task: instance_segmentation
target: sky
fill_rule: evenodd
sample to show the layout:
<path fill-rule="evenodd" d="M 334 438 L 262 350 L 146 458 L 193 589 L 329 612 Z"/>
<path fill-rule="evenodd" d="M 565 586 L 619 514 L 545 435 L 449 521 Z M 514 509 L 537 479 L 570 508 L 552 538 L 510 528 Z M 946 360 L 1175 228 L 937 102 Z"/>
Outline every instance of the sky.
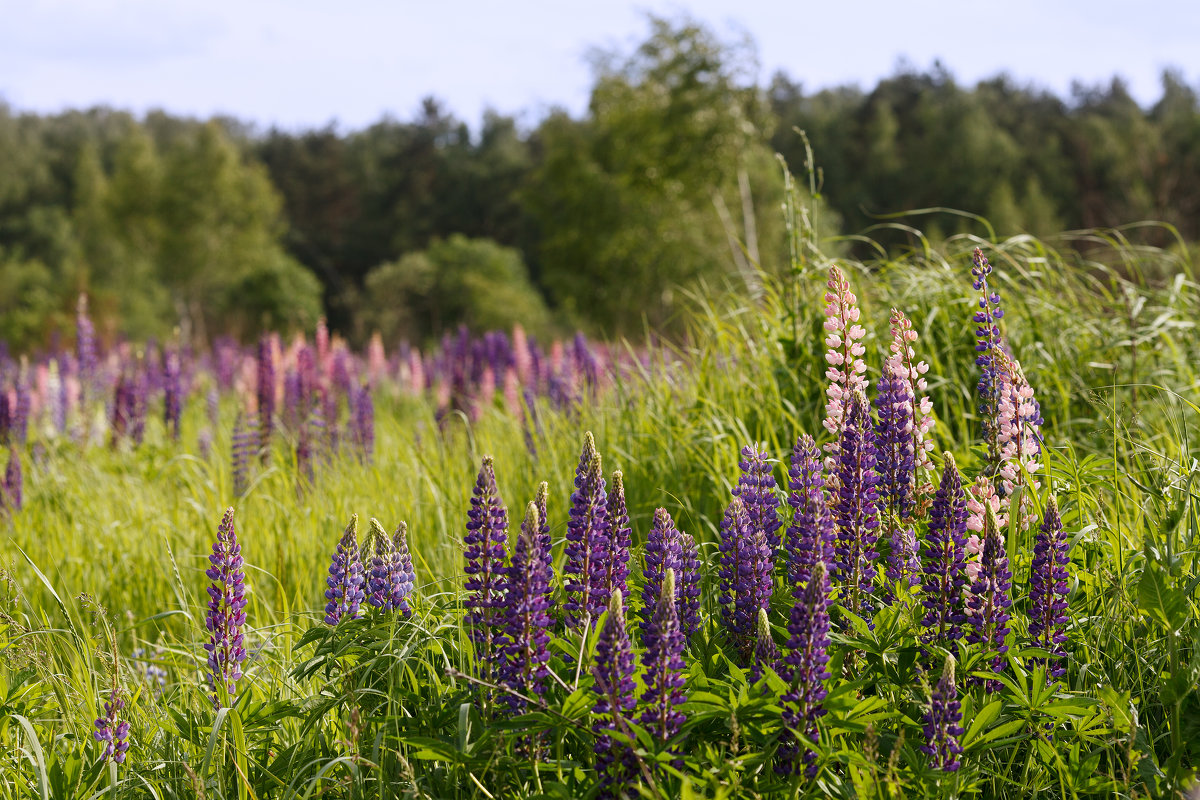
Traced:
<path fill-rule="evenodd" d="M 1066 97 L 1073 81 L 1105 84 L 1119 74 L 1144 106 L 1158 99 L 1162 69 L 1176 67 L 1189 85 L 1200 88 L 1200 1 L 1151 0 L 1135 10 L 1128 0 L 889 1 L 813 2 L 809 0 L 660 2 L 507 0 L 503 2 L 382 0 L 0 0 L 0 98 L 15 109 L 46 112 L 104 104 L 141 113 L 154 108 L 200 117 L 225 113 L 253 123 L 296 130 L 334 124 L 341 130 L 359 129 L 387 114 L 404 120 L 416 114 L 423 96 L 437 95 L 455 115 L 475 125 L 487 108 L 514 115 L 531 126 L 554 106 L 579 114 L 585 110 L 593 76 L 587 55 L 596 47 L 628 52 L 648 34 L 647 14 L 693 17 L 729 41 L 749 35 L 757 44 L 761 86 L 779 69 L 809 90 L 851 83 L 868 89 L 903 63 L 926 70 L 938 59 L 964 85 L 1003 72 Z"/>

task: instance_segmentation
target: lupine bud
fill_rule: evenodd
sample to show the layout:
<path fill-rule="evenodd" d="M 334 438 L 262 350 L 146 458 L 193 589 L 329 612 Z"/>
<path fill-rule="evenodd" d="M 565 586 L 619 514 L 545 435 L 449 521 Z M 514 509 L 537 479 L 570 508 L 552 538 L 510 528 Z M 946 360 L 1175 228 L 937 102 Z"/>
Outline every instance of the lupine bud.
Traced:
<path fill-rule="evenodd" d="M 821 739 L 816 721 L 826 713 L 822 705 L 827 693 L 824 683 L 831 675 L 827 670 L 830 622 L 828 612 L 829 583 L 827 568 L 823 562 L 818 562 L 814 567 L 809 579 L 797 596 L 791 611 L 788 626 L 789 637 L 782 676 L 792 687 L 782 698 L 783 720 L 786 730 L 780 749 L 777 770 L 784 774 L 799 774 L 803 763 L 806 777 L 813 778 L 817 771 L 816 752 L 799 744 L 799 735 L 816 744 Z"/>
<path fill-rule="evenodd" d="M 965 557 L 965 536 L 967 513 L 966 497 L 953 455 L 947 452 L 944 457 L 944 464 L 941 482 L 933 503 L 923 558 L 922 604 L 926 611 L 923 621 L 926 630 L 925 641 L 948 643 L 961 637 L 961 625 L 965 619 L 963 589 L 966 582 Z"/>
<path fill-rule="evenodd" d="M 644 710 L 640 718 L 641 723 L 653 732 L 660 742 L 668 741 L 678 732 L 686 716 L 675 708 L 686 700 L 683 651 L 686 643 L 679 625 L 675 601 L 675 570 L 669 567 L 665 572 L 643 642 L 645 648 L 642 658 L 645 675 L 646 691 L 640 696 Z"/>
<path fill-rule="evenodd" d="M 620 796 L 620 787 L 634 775 L 635 758 L 630 746 L 612 739 L 612 732 L 626 730 L 621 723 L 636 706 L 634 677 L 634 655 L 626 627 L 622 593 L 618 590 L 612 594 L 607 615 L 598 636 L 592 673 L 595 681 L 592 689 L 598 698 L 593 708 L 593 731 L 597 734 L 595 746 L 597 770 L 602 788 L 599 797 L 614 797 Z"/>
<path fill-rule="evenodd" d="M 360 556 L 357 534 L 358 515 L 354 514 L 345 530 L 335 550 L 327 579 L 325 623 L 335 627 L 343 618 L 357 618 L 364 595 L 364 571 Z"/>
<path fill-rule="evenodd" d="M 929 709 L 924 718 L 924 732 L 927 743 L 919 748 L 928 756 L 932 767 L 948 772 L 957 771 L 961 765 L 957 757 L 962 751 L 960 739 L 964 732 L 960 724 L 962 720 L 961 707 L 954 678 L 955 660 L 953 656 L 948 656 L 940 680 L 932 691 Z"/>
<path fill-rule="evenodd" d="M 756 622 L 756 631 L 753 658 L 751 666 L 751 683 L 758 683 L 762 678 L 766 669 L 776 669 L 779 655 L 779 649 L 773 637 L 766 609 L 760 608 Z"/>
<path fill-rule="evenodd" d="M 720 602 L 723 606 L 724 623 L 730 637 L 744 660 L 748 661 L 752 655 L 759 609 L 768 609 L 772 586 L 771 552 L 764 529 L 752 530 L 746 507 L 741 498 L 735 496 L 727 509 L 721 527 Z"/>
<path fill-rule="evenodd" d="M 125 709 L 125 702 L 120 696 L 118 688 L 114 686 L 104 706 L 104 714 L 95 720 L 96 729 L 93 734 L 95 741 L 103 744 L 101 758 L 105 761 L 111 760 L 118 764 L 124 763 L 129 745 L 128 736 L 130 724 L 121 712 Z"/>
<path fill-rule="evenodd" d="M 1066 652 L 1063 646 L 1067 640 L 1065 629 L 1068 620 L 1067 613 L 1069 543 L 1063 527 L 1056 499 L 1050 497 L 1036 539 L 1030 579 L 1030 615 L 1029 632 L 1034 646 L 1050 651 L 1051 656 L 1047 661 L 1048 677 L 1055 679 L 1063 676 L 1066 671 L 1064 664 Z"/>
<path fill-rule="evenodd" d="M 209 601 L 205 625 L 211 637 L 206 644 L 208 672 L 214 706 L 220 708 L 223 704 L 223 695 L 227 693 L 231 705 L 237 682 L 242 675 L 240 666 L 246 656 L 244 642 L 245 608 L 246 604 L 244 563 L 234 524 L 234 508 L 228 508 L 219 527 L 206 575 L 212 583 L 208 588 Z"/>
<path fill-rule="evenodd" d="M 596 451 L 592 434 L 588 431 L 575 477 L 575 490 L 572 494 L 569 522 L 567 526 L 566 563 L 564 567 L 564 586 L 567 597 L 564 607 L 568 615 L 568 622 L 573 627 L 579 627 L 589 615 L 594 625 L 605 607 L 600 600 L 603 591 L 604 569 L 603 558 L 608 549 L 607 498 L 600 457 Z"/>
<path fill-rule="evenodd" d="M 991 670 L 997 674 L 1004 670 L 1005 663 L 1002 657 L 1008 650 L 1006 639 L 1009 629 L 1011 600 L 1010 591 L 1011 574 L 1008 567 L 1008 559 L 1003 539 L 999 532 L 995 516 L 989 507 L 985 517 L 984 542 L 978 575 L 970 587 L 967 616 L 972 626 L 967 635 L 969 643 L 982 645 L 984 650 L 995 654 L 990 663 Z M 987 680 L 986 687 L 989 692 L 1001 691 L 1001 681 Z M 977 683 L 979 679 L 971 679 L 970 683 Z"/>
<path fill-rule="evenodd" d="M 875 435 L 871 425 L 867 401 L 862 391 L 856 391 L 848 404 L 842 430 L 837 462 L 837 497 L 833 510 L 838 530 L 835 552 L 838 581 L 841 586 L 843 602 L 847 609 L 870 622 L 873 610 L 869 597 L 876 574 L 875 563 L 879 556 L 875 547 L 879 522 L 877 484 Z"/>
<path fill-rule="evenodd" d="M 801 435 L 794 446 L 789 476 L 789 489 L 788 502 L 792 509 L 792 524 L 788 527 L 785 542 L 788 572 L 787 579 L 794 597 L 799 595 L 807 584 L 813 568 L 819 562 L 831 568 L 835 559 L 836 526 L 825 496 L 823 469 L 817 444 L 809 435 Z"/>
<path fill-rule="evenodd" d="M 690 640 L 701 628 L 700 612 L 701 600 L 701 565 L 698 545 L 690 534 L 681 532 L 680 579 L 677 588 L 677 607 L 682 631 L 686 639 Z"/>
<path fill-rule="evenodd" d="M 484 456 L 473 492 L 464 541 L 467 579 L 464 587 L 468 593 L 465 602 L 467 613 L 464 622 L 469 628 L 472 640 L 475 644 L 477 657 L 486 671 L 490 671 L 494 657 L 499 654 L 496 648 L 502 614 L 508 522 L 507 511 L 499 494 L 492 457 Z"/>
<path fill-rule="evenodd" d="M 779 500 L 775 493 L 777 485 L 766 457 L 766 452 L 759 452 L 755 446 L 746 446 L 741 452 L 739 464 L 741 475 L 733 493 L 744 501 L 749 518 L 752 532 L 762 530 L 773 555 L 781 542 L 778 531 L 782 523 L 779 517 Z"/>
<path fill-rule="evenodd" d="M 603 582 L 601 590 L 601 597 L 606 605 L 613 589 L 619 589 L 626 595 L 632 534 L 626 504 L 622 471 L 614 471 L 612 475 L 611 490 L 608 494 L 606 505 L 606 515 L 608 526 L 608 534 L 606 538 L 606 547 L 602 562 L 603 570 Z"/>
<path fill-rule="evenodd" d="M 666 575 L 669 570 L 673 570 L 676 574 L 680 574 L 682 567 L 682 538 L 665 508 L 656 508 L 653 523 L 647 538 L 644 554 L 641 620 L 639 626 L 643 635 L 643 645 L 649 647 L 647 637 Z"/>
<path fill-rule="evenodd" d="M 539 696 L 545 692 L 549 657 L 547 646 L 550 639 L 549 631 L 552 621 L 549 612 L 550 575 L 542 548 L 541 521 L 536 503 L 529 503 L 513 554 L 511 566 L 507 568 L 507 591 L 504 601 L 506 643 L 504 647 L 505 658 L 500 667 L 500 681 L 520 694 Z M 508 695 L 507 700 L 511 710 L 518 711 L 525 707 L 525 699 L 516 695 Z"/>

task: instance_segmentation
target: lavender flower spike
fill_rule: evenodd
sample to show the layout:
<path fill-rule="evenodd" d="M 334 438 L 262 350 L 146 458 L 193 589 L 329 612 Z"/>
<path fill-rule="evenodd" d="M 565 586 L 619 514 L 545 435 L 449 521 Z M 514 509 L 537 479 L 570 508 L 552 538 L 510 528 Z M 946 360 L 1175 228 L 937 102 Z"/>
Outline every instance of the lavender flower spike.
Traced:
<path fill-rule="evenodd" d="M 675 708 L 686 699 L 683 654 L 686 642 L 680 627 L 674 598 L 676 593 L 674 568 L 667 568 L 644 641 L 645 649 L 642 659 L 645 672 L 646 689 L 641 698 L 644 710 L 640 718 L 641 723 L 652 731 L 660 742 L 668 741 L 678 732 L 686 716 Z"/>
<path fill-rule="evenodd" d="M 764 529 L 752 530 L 746 506 L 740 497 L 735 496 L 727 509 L 721 527 L 721 564 L 719 569 L 720 585 L 719 601 L 723 606 L 724 623 L 731 639 L 745 661 L 750 659 L 754 645 L 758 610 L 768 608 L 772 586 L 771 553 Z"/>
<path fill-rule="evenodd" d="M 508 523 L 507 512 L 498 490 L 492 456 L 484 456 L 473 492 L 464 541 L 466 565 L 464 570 L 467 576 L 464 586 L 468 593 L 465 603 L 467 613 L 464 622 L 469 627 L 472 640 L 475 644 L 477 657 L 486 672 L 490 671 L 493 659 L 497 654 L 497 635 L 502 612 Z"/>
<path fill-rule="evenodd" d="M 407 525 L 401 521 L 393 538 L 389 536 L 378 521 L 372 517 L 370 524 L 371 530 L 368 537 L 373 554 L 367 579 L 366 601 L 375 608 L 385 611 L 399 610 L 405 617 L 412 616 L 406 599 L 413 589 L 414 579 L 411 557 L 408 551 L 406 539 Z"/>
<path fill-rule="evenodd" d="M 990 663 L 991 670 L 998 674 L 1004 669 L 1005 663 L 1002 657 L 1008 650 L 1006 639 L 1009 629 L 1011 598 L 1011 578 L 1004 541 L 999 531 L 994 511 L 988 506 L 985 511 L 984 540 L 979 570 L 970 588 L 968 603 L 968 617 L 972 625 L 967 637 L 969 642 L 982 645 L 985 651 L 995 653 Z M 987 680 L 985 685 L 989 692 L 999 691 L 1003 686 L 998 680 Z M 979 679 L 971 679 L 971 683 L 977 683 Z"/>
<path fill-rule="evenodd" d="M 622 471 L 612 472 L 611 489 L 608 493 L 606 507 L 608 534 L 606 538 L 606 549 L 603 559 L 603 585 L 597 602 L 602 601 L 606 604 L 614 589 L 619 589 L 626 594 L 632 533 L 626 503 Z"/>
<path fill-rule="evenodd" d="M 538 533 L 538 545 L 543 561 L 543 568 L 547 577 L 547 586 L 546 597 L 549 602 L 553 594 L 554 573 L 552 542 L 548 518 L 548 502 L 549 490 L 548 483 L 544 481 L 539 484 L 535 496 L 534 503 L 537 509 L 539 522 Z"/>
<path fill-rule="evenodd" d="M 327 579 L 325 624 L 336 625 L 344 618 L 354 619 L 357 615 L 364 597 L 364 570 L 361 562 L 357 534 L 358 517 L 355 513 L 345 530 L 335 550 Z"/>
<path fill-rule="evenodd" d="M 873 590 L 878 554 L 875 548 L 879 523 L 875 437 L 865 396 L 861 391 L 855 391 L 847 408 L 837 456 L 837 499 L 833 511 L 837 523 L 836 568 L 844 605 L 849 611 L 869 621 L 873 610 L 868 596 Z"/>
<path fill-rule="evenodd" d="M 655 613 L 667 571 L 673 570 L 678 574 L 682 567 L 682 538 L 665 508 L 656 508 L 654 515 L 653 525 L 648 535 L 644 551 L 644 559 L 641 619 L 639 626 L 642 632 L 644 646 L 649 647 L 651 643 L 645 639 Z"/>
<path fill-rule="evenodd" d="M 1069 544 L 1063 527 L 1056 500 L 1051 496 L 1044 513 L 1043 522 L 1036 537 L 1030 582 L 1030 600 L 1031 604 L 1029 632 L 1033 645 L 1049 651 L 1052 655 L 1047 661 L 1048 678 L 1057 679 L 1066 673 L 1063 662 L 1067 654 L 1063 646 L 1067 640 L 1065 633 L 1068 588 Z"/>
<path fill-rule="evenodd" d="M 219 709 L 227 698 L 232 703 L 236 683 L 242 675 L 240 667 L 246 656 L 243 630 L 246 619 L 245 579 L 244 564 L 234 524 L 234 510 L 231 506 L 226 512 L 218 529 L 206 575 L 213 583 L 207 588 L 210 599 L 206 616 L 206 627 L 211 637 L 205 645 L 210 684 L 213 690 L 212 702 Z"/>
<path fill-rule="evenodd" d="M 787 579 L 791 586 L 793 596 L 798 597 L 807 585 L 813 568 L 819 561 L 829 567 L 834 564 L 836 532 L 834 520 L 829 510 L 824 487 L 823 467 L 818 446 L 813 438 L 805 434 L 798 437 L 794 447 L 789 472 L 789 488 L 788 503 L 793 509 L 792 524 L 788 527 L 784 544 L 787 557 L 788 571 Z"/>
<path fill-rule="evenodd" d="M 513 553 L 511 566 L 507 570 L 507 593 L 505 599 L 505 658 L 500 667 L 500 681 L 520 695 L 541 695 L 546 689 L 549 656 L 547 645 L 550 639 L 549 631 L 552 621 L 549 612 L 550 571 L 542 550 L 541 521 L 536 502 L 527 505 L 526 515 Z M 520 711 L 525 705 L 525 698 L 511 693 L 507 698 L 511 711 Z"/>
<path fill-rule="evenodd" d="M 121 712 L 125 707 L 125 702 L 120 696 L 118 688 L 114 686 L 104 706 L 104 715 L 95 720 L 96 729 L 93 734 L 95 741 L 104 745 L 101 757 L 104 761 L 111 760 L 117 764 L 124 763 L 129 745 L 128 738 L 130 724 Z"/>
<path fill-rule="evenodd" d="M 957 771 L 961 765 L 957 757 L 963 751 L 959 740 L 964 731 L 960 724 L 962 720 L 961 707 L 954 679 L 955 661 L 954 656 L 948 656 L 941 678 L 933 690 L 929 709 L 924 718 L 924 732 L 927 743 L 919 748 L 930 757 L 933 768 L 949 772 Z"/>
<path fill-rule="evenodd" d="M 598 698 L 593 708 L 593 729 L 597 735 L 595 746 L 596 765 L 602 787 L 599 798 L 616 798 L 621 796 L 621 787 L 633 778 L 637 759 L 629 746 L 613 739 L 611 735 L 614 731 L 628 732 L 624 721 L 636 706 L 634 677 L 634 655 L 626 627 L 622 593 L 618 590 L 613 593 L 596 645 L 594 666 L 592 672 L 595 681 L 593 689 Z"/>
<path fill-rule="evenodd" d="M 777 486 L 765 451 L 761 452 L 754 446 L 747 446 L 742 449 L 739 464 L 742 473 L 732 494 L 742 498 L 749 516 L 752 533 L 762 530 L 773 555 L 780 543 L 778 531 L 782 524 L 779 515 L 780 502 L 775 493 Z"/>
<path fill-rule="evenodd" d="M 944 456 L 943 475 L 932 506 L 923 561 L 922 604 L 926 611 L 923 623 L 927 630 L 925 641 L 948 643 L 961 637 L 961 624 L 965 621 L 963 588 L 967 581 L 965 559 L 967 500 L 954 458 L 948 451 Z"/>
<path fill-rule="evenodd" d="M 607 498 L 600 457 L 596 450 L 592 434 L 587 431 L 575 479 L 576 488 L 571 497 L 570 518 L 567 527 L 566 562 L 564 568 L 564 586 L 567 597 L 564 607 L 567 613 L 569 625 L 579 628 L 588 617 L 594 625 L 605 608 L 601 598 L 603 590 L 604 570 L 603 558 L 608 549 Z"/>
<path fill-rule="evenodd" d="M 681 579 L 677 587 L 677 607 L 682 631 L 686 639 L 690 640 L 700 630 L 701 624 L 700 614 L 701 600 L 701 565 L 698 545 L 690 534 L 681 531 L 681 572 Z"/>
<path fill-rule="evenodd" d="M 831 676 L 827 669 L 830 622 L 828 612 L 829 582 L 827 568 L 823 562 L 818 562 L 806 584 L 798 595 L 791 611 L 788 627 L 789 637 L 782 676 L 792 687 L 783 696 L 783 721 L 787 730 L 781 745 L 777 771 L 786 774 L 798 774 L 802 765 L 796 761 L 798 756 L 804 765 L 804 772 L 809 779 L 817 773 L 816 752 L 798 741 L 800 736 L 815 744 L 821 740 L 817 720 L 826 713 L 821 705 L 827 694 L 824 682 Z"/>

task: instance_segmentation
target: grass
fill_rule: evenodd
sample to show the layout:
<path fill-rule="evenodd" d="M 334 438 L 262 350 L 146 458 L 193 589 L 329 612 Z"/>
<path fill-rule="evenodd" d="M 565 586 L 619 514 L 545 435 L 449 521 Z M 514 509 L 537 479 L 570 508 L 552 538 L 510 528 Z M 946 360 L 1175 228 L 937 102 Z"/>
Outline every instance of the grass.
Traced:
<path fill-rule="evenodd" d="M 313 488 L 297 492 L 292 450 L 281 441 L 242 497 L 231 497 L 229 442 L 235 399 L 228 396 L 211 458 L 197 455 L 203 412 L 191 402 L 178 447 L 153 422 L 145 446 L 115 451 L 41 437 L 45 456 L 26 459 L 26 503 L 0 536 L 7 577 L 0 655 L 0 797 L 579 797 L 594 789 L 588 672 L 571 659 L 594 642 L 556 636 L 553 665 L 562 679 L 543 708 L 513 721 L 483 702 L 471 648 L 461 629 L 462 533 L 480 456 L 494 455 L 500 489 L 514 519 L 542 479 L 550 483 L 552 535 L 561 544 L 582 432 L 593 430 L 607 470 L 623 470 L 637 548 L 658 505 L 702 542 L 709 570 L 742 445 L 758 441 L 777 460 L 776 479 L 785 485 L 786 457 L 798 432 L 820 433 L 824 402 L 821 277 L 829 259 L 799 231 L 794 269 L 751 304 L 729 290 L 697 292 L 689 336 L 654 353 L 649 364 L 568 413 L 541 406 L 530 448 L 523 425 L 496 407 L 471 426 L 457 418 L 440 430 L 432 401 L 382 390 L 377 398 L 377 444 L 371 465 L 346 456 L 319 471 Z M 639 791 L 660 797 L 955 796 L 1153 797 L 1178 792 L 1190 783 L 1200 754 L 1200 628 L 1197 624 L 1200 461 L 1198 386 L 1200 295 L 1185 255 L 1136 245 L 1132 232 L 1090 232 L 1041 241 L 1024 236 L 992 244 L 965 237 L 868 262 L 839 261 L 860 296 L 872 376 L 886 347 L 888 308 L 902 308 L 917 325 L 919 356 L 928 361 L 939 449 L 952 450 L 968 475 L 979 469 L 969 249 L 984 245 L 997 271 L 1009 339 L 1042 403 L 1046 438 L 1044 486 L 1057 496 L 1073 546 L 1069 669 L 1061 687 L 1048 687 L 1016 640 L 1007 687 L 996 696 L 964 691 L 965 769 L 952 775 L 930 770 L 916 748 L 929 678 L 920 674 L 910 612 L 887 608 L 871 630 L 849 627 L 836 638 L 818 782 L 784 782 L 769 768 L 779 732 L 779 685 L 754 689 L 712 621 L 688 652 L 687 748 L 679 771 L 649 738 L 636 743 L 650 778 Z M 352 514 L 408 524 L 419 589 L 412 621 L 364 619 L 330 629 L 321 624 L 325 571 L 337 539 Z M 202 680 L 206 559 L 223 508 L 234 504 L 248 572 L 250 660 L 235 708 L 215 713 Z M 132 748 L 122 767 L 101 763 L 90 731 L 115 680 L 129 700 Z M 1010 530 L 1017 617 L 1025 611 L 1032 531 Z M 169 673 L 164 688 L 138 678 L 137 647 Z M 515 743 L 528 730 L 546 730 L 546 749 L 535 765 Z M 786 610 L 779 587 L 771 618 L 781 643 Z"/>

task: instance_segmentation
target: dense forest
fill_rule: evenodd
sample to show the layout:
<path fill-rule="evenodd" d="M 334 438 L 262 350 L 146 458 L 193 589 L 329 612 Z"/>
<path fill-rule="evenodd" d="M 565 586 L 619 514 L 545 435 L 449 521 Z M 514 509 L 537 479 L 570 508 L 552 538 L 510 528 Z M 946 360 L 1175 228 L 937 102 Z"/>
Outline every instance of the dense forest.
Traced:
<path fill-rule="evenodd" d="M 490 112 L 474 130 L 431 97 L 411 120 L 385 118 L 365 129 L 264 130 L 235 119 L 195 120 L 156 111 L 140 117 L 106 107 L 39 116 L 0 104 L 0 338 L 17 350 L 38 349 L 68 329 L 77 293 L 87 292 L 104 338 L 168 336 L 202 339 L 222 331 L 246 338 L 261 329 L 309 326 L 324 313 L 334 328 L 358 341 L 378 329 L 388 339 L 425 340 L 462 323 L 481 330 L 520 321 L 536 333 L 575 325 L 607 336 L 672 329 L 689 284 L 752 280 L 756 264 L 769 272 L 785 263 L 782 162 L 817 192 L 822 234 L 871 232 L 888 247 L 911 246 L 905 234 L 879 227 L 902 213 L 940 206 L 986 217 L 998 236 L 1161 220 L 1187 241 L 1200 241 L 1200 102 L 1178 74 L 1164 73 L 1161 99 L 1143 109 L 1116 78 L 1108 86 L 1077 86 L 1068 99 L 998 76 L 969 88 L 943 70 L 901 70 L 869 90 L 848 86 L 812 91 L 783 73 L 761 84 L 752 47 L 724 42 L 703 25 L 654 18 L 646 41 L 633 52 L 598 55 L 588 111 L 578 118 L 557 110 L 525 128 L 512 116 Z M 935 238 L 968 229 L 988 236 L 980 221 L 940 211 L 898 218 Z"/>

